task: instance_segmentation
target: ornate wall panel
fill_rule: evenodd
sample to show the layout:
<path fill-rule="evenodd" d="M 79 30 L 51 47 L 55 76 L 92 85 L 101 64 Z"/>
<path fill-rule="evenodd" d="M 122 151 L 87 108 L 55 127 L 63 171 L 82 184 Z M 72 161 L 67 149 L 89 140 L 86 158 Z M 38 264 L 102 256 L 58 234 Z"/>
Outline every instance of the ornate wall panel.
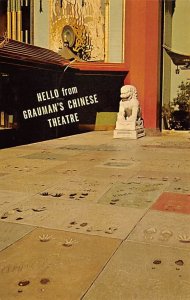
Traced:
<path fill-rule="evenodd" d="M 55 51 L 59 52 L 63 51 L 65 45 L 80 59 L 86 61 L 104 61 L 106 49 L 105 48 L 105 1 L 99 0 L 51 0 L 50 11 L 50 48 Z"/>

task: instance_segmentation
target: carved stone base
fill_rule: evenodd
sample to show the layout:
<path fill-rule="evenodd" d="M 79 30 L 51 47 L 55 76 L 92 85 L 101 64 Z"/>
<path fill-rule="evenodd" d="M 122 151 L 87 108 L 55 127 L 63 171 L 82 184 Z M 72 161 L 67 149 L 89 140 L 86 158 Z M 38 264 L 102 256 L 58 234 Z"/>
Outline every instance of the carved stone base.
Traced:
<path fill-rule="evenodd" d="M 145 136 L 145 132 L 144 128 L 139 128 L 141 129 L 132 130 L 116 129 L 114 131 L 114 138 L 118 138 L 133 139 L 137 139 L 141 137 Z"/>
<path fill-rule="evenodd" d="M 127 121 L 123 121 L 122 123 L 118 121 L 116 121 L 116 128 L 114 129 L 119 130 L 126 130 L 128 131 L 142 129 L 144 128 L 144 124 L 143 120 L 137 120 L 136 122 L 132 121 L 134 122 L 130 122 L 126 120 Z"/>

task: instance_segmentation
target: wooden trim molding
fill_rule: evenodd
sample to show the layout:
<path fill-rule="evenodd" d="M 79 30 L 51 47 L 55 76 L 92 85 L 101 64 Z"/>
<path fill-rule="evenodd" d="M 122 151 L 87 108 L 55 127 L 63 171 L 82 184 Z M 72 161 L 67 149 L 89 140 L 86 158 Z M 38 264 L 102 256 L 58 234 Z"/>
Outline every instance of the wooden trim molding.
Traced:
<path fill-rule="evenodd" d="M 71 66 L 80 70 L 97 71 L 103 71 L 120 72 L 126 72 L 127 75 L 128 71 L 127 67 L 125 63 L 113 63 L 95 62 L 74 62 L 70 64 L 72 65 Z"/>

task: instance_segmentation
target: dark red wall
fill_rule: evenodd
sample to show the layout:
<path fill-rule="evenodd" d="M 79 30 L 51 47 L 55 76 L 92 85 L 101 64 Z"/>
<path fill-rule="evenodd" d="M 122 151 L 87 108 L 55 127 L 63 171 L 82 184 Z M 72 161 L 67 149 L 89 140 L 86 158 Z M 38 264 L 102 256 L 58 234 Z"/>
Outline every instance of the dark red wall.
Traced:
<path fill-rule="evenodd" d="M 150 128 L 155 129 L 159 127 L 159 113 L 160 91 L 160 57 L 161 49 L 160 51 L 161 44 L 160 40 L 161 32 L 161 5 L 159 0 L 126 0 L 126 18 L 125 22 L 126 26 L 126 43 L 125 52 L 126 58 L 125 58 L 129 72 L 125 82 L 136 86 L 137 88 L 141 105 L 146 128 Z"/>

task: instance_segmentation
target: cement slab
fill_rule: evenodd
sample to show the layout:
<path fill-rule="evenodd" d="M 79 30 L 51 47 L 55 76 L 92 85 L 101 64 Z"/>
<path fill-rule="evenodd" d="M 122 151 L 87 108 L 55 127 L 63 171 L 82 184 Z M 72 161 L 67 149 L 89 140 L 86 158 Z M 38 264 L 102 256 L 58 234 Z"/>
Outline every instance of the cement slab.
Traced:
<path fill-rule="evenodd" d="M 164 181 L 168 181 L 168 186 L 173 182 L 177 184 L 178 183 L 180 184 L 185 178 L 190 178 L 190 175 L 188 174 L 172 172 L 167 170 L 153 170 L 151 171 L 143 170 L 139 168 L 137 171 L 136 176 L 137 177 L 133 179 L 143 178 L 147 180 L 153 180 Z M 185 180 L 188 181 L 187 179 Z"/>
<path fill-rule="evenodd" d="M 175 193 L 165 192 L 163 193 L 162 193 L 155 203 L 152 205 L 151 209 L 155 209 L 155 210 L 172 212 L 179 213 L 190 214 L 190 194 L 185 194 Z"/>
<path fill-rule="evenodd" d="M 35 222 L 39 226 L 40 222 L 46 217 L 45 211 L 48 209 L 44 206 L 40 206 L 40 204 L 36 205 L 29 205 L 30 201 L 30 199 L 28 203 L 26 200 L 26 204 L 24 201 L 11 206 L 11 209 L 9 206 L 9 210 L 4 210 L 0 217 L 1 221 L 8 222 L 23 224 L 26 224 L 34 226 Z"/>
<path fill-rule="evenodd" d="M 1 277 L 0 290 L 0 299 L 12 300 L 19 299 L 26 299 L 30 300 L 43 299 L 50 300 L 54 299 L 73 300 L 80 299 L 96 278 L 120 244 L 120 240 L 85 235 L 52 230 L 37 229 L 12 246 L 0 253 L 0 273 Z"/>
<path fill-rule="evenodd" d="M 70 172 L 69 175 L 64 177 L 57 180 L 57 184 L 51 187 L 44 191 L 46 194 L 47 192 L 51 199 L 51 196 L 56 198 L 56 195 L 61 195 L 61 199 L 68 200 L 71 202 L 75 201 L 90 202 L 97 202 L 98 199 L 110 188 L 112 184 L 110 183 L 109 179 L 105 178 L 104 180 L 101 180 L 101 178 L 91 178 L 90 176 L 86 175 L 87 176 L 82 176 L 78 175 L 70 176 Z M 42 196 L 45 193 L 41 193 Z"/>
<path fill-rule="evenodd" d="M 2 149 L 0 151 L 0 159 L 1 157 L 0 163 L 5 160 L 8 161 L 10 159 L 16 158 L 21 156 L 25 154 L 25 155 L 30 154 L 32 154 L 36 152 L 36 151 L 40 151 L 38 149 L 36 150 L 31 148 L 31 149 L 26 148 L 24 145 L 23 146 L 17 147 L 8 148 Z"/>
<path fill-rule="evenodd" d="M 174 213 L 162 212 L 153 210 L 149 210 L 146 214 L 140 221 L 128 237 L 127 240 L 152 244 L 156 244 L 165 246 L 169 246 L 188 249 L 190 250 L 190 215 L 184 214 L 178 214 Z"/>
<path fill-rule="evenodd" d="M 188 174 L 189 173 L 190 165 L 188 157 L 187 159 L 183 161 L 177 160 L 171 160 L 171 159 L 166 161 L 165 159 L 163 160 L 160 159 L 156 160 L 155 157 L 153 161 L 147 159 L 145 163 L 142 164 L 144 170 L 148 170 L 152 171 L 157 170 L 161 171 L 166 168 L 167 172 L 175 172 L 176 174 L 180 173 L 184 173 Z M 154 160 L 154 164 L 153 162 Z"/>
<path fill-rule="evenodd" d="M 49 187 L 52 183 L 46 182 L 45 178 L 42 178 L 41 176 L 41 181 L 40 183 L 39 177 L 36 176 L 33 181 L 30 177 L 30 175 L 26 176 L 22 176 L 18 177 L 14 176 L 9 177 L 9 179 L 5 178 L 3 178 L 0 182 L 0 190 L 5 190 L 13 192 L 16 192 L 25 193 L 26 198 L 33 194 L 40 192 Z M 55 179 L 55 177 L 52 178 Z"/>
<path fill-rule="evenodd" d="M 1 172 L 0 175 L 0 177 L 3 177 L 9 175 L 9 173 L 5 172 Z"/>
<path fill-rule="evenodd" d="M 4 212 L 3 211 L 11 209 L 17 203 L 23 201 L 27 199 L 27 195 L 25 193 L 19 192 L 15 192 L 4 190 L 0 190 L 0 213 Z"/>
<path fill-rule="evenodd" d="M 73 159 L 78 161 L 80 158 L 80 161 L 88 162 L 92 162 L 95 161 L 96 163 L 100 161 L 103 161 L 108 158 L 108 154 L 107 152 L 93 151 L 76 151 L 77 155 L 74 156 Z M 68 152 L 69 154 L 71 150 L 69 150 Z M 63 151 L 62 149 L 61 151 Z"/>
<path fill-rule="evenodd" d="M 113 185 L 108 192 L 105 193 L 98 202 L 98 203 L 114 205 L 115 206 L 123 206 L 139 208 L 148 208 L 162 192 L 165 186 L 164 182 L 158 181 L 154 181 L 148 180 L 146 181 L 142 179 L 143 180 L 123 182 L 118 182 Z"/>
<path fill-rule="evenodd" d="M 87 174 L 87 172 L 81 172 L 80 175 L 87 179 L 96 181 L 97 180 L 101 181 L 103 183 L 108 182 L 106 183 L 112 184 L 118 181 L 119 182 L 126 182 L 137 173 L 136 169 L 134 168 L 127 169 L 123 168 L 114 168 L 106 167 L 100 166 L 102 167 L 96 166 L 95 167 L 89 170 Z"/>
<path fill-rule="evenodd" d="M 120 247 L 106 267 L 84 297 L 83 300 L 111 300 L 122 299 L 151 300 L 155 299 L 172 300 L 188 300 L 190 293 L 190 272 L 189 268 L 190 260 L 190 253 L 186 250 L 179 249 L 154 245 L 149 245 L 131 242 L 125 242 Z"/>
<path fill-rule="evenodd" d="M 0 221 L 0 237 L 1 235 L 0 244 L 0 251 L 4 249 L 13 244 L 29 233 L 34 230 L 34 227 L 26 225 L 21 225 L 17 224 L 7 223 Z"/>
<path fill-rule="evenodd" d="M 138 163 L 127 159 L 115 159 L 111 158 L 113 159 L 108 159 L 100 164 L 96 166 L 106 168 L 123 169 L 127 169 L 136 168 Z"/>
<path fill-rule="evenodd" d="M 77 157 L 75 161 L 75 159 L 71 161 L 66 161 L 65 163 L 58 166 L 56 166 L 52 168 L 40 173 L 42 175 L 52 174 L 60 176 L 68 176 L 72 177 L 74 175 L 78 176 L 81 172 L 89 173 L 96 163 L 97 162 L 92 161 L 88 162 L 89 163 L 80 160 L 80 157 L 77 161 Z"/>
<path fill-rule="evenodd" d="M 64 137 L 60 138 L 57 138 L 49 140 L 47 140 L 35 143 L 24 145 L 22 146 L 25 150 L 32 149 L 39 151 L 40 150 L 45 150 L 58 149 L 61 145 L 62 147 L 64 143 L 69 140 L 70 137 Z"/>
<path fill-rule="evenodd" d="M 169 192 L 176 193 L 190 194 L 190 186 L 189 181 L 179 180 L 174 180 L 165 191 Z"/>
<path fill-rule="evenodd" d="M 189 141 L 186 140 L 186 141 L 182 139 L 183 140 L 176 140 L 172 141 L 170 138 L 170 140 L 165 139 L 164 141 L 162 138 L 162 141 L 158 141 L 156 144 L 153 140 L 152 142 L 148 144 L 144 144 L 143 147 L 151 149 L 166 149 L 168 150 L 175 149 L 184 151 L 184 149 L 190 149 Z"/>
<path fill-rule="evenodd" d="M 126 140 L 123 144 L 121 141 L 119 143 L 117 139 L 117 142 L 112 141 L 112 143 L 106 143 L 106 141 L 103 142 L 105 143 L 92 143 L 86 144 L 88 143 L 80 144 L 74 144 L 66 145 L 65 144 L 64 149 L 70 150 L 87 151 L 92 151 L 109 152 L 125 151 L 126 149 Z M 134 145 L 135 144 L 132 144 L 132 141 L 128 141 L 128 145 L 127 146 L 132 148 Z M 133 140 L 133 143 L 135 142 Z"/>
<path fill-rule="evenodd" d="M 23 156 L 23 158 L 29 159 L 42 160 L 53 161 L 51 160 L 56 161 L 65 161 L 65 155 L 60 153 L 54 153 L 51 151 L 47 151 L 43 150 L 45 151 L 38 152 L 28 155 Z"/>
<path fill-rule="evenodd" d="M 42 160 L 39 164 L 39 160 L 32 160 L 24 158 L 19 158 L 21 157 L 17 158 L 16 158 L 4 161 L 5 162 L 1 163 L 1 171 L 4 172 L 13 174 L 16 176 L 18 176 L 36 174 L 40 172 L 44 171 L 50 168 L 55 167 L 61 163 L 57 161 L 48 161 Z M 38 154 L 37 152 L 36 155 Z"/>
<path fill-rule="evenodd" d="M 39 202 L 37 196 L 35 199 L 31 198 L 29 202 L 21 203 L 20 207 L 17 203 L 19 211 L 15 210 L 14 214 L 11 214 L 3 221 L 42 227 L 63 230 L 107 237 L 125 239 L 128 234 L 132 231 L 137 222 L 141 219 L 145 212 L 143 209 L 127 208 L 117 207 L 95 204 L 87 204 L 82 202 L 78 202 L 67 204 L 59 198 L 57 198 L 50 200 L 45 197 L 42 197 Z"/>

